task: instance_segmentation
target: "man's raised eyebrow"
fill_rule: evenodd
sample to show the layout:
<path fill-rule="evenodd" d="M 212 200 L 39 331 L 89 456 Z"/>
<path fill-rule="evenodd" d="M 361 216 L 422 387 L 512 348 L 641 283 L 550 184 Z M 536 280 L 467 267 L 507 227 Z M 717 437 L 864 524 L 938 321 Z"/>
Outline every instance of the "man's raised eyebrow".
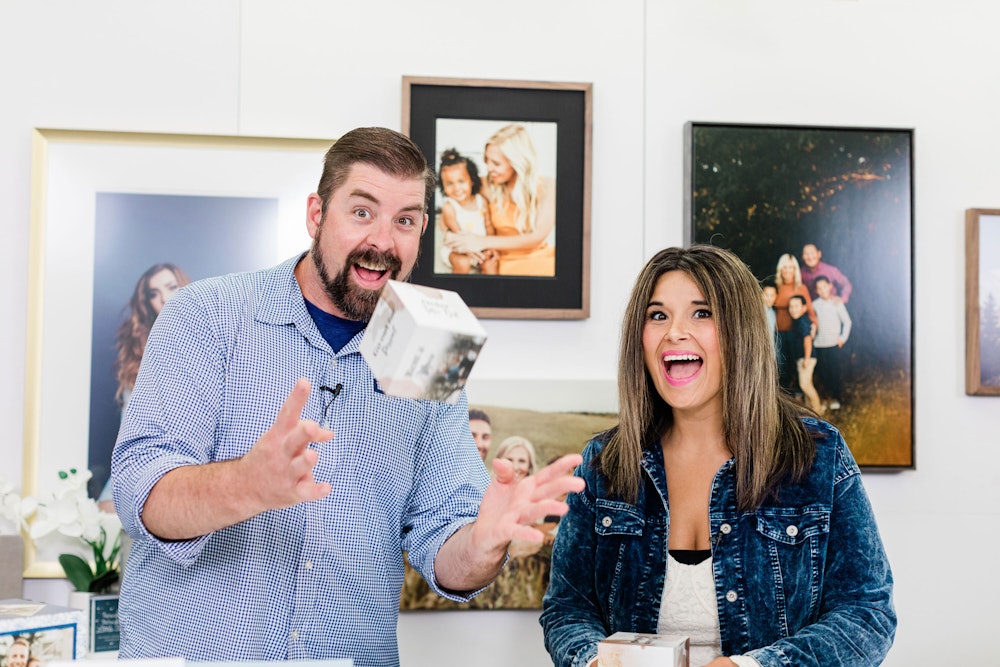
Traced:
<path fill-rule="evenodd" d="M 358 189 L 354 189 L 350 194 L 351 197 L 360 197 L 368 200 L 375 204 L 380 204 L 379 200 L 375 196 L 368 192 L 364 190 Z"/>
<path fill-rule="evenodd" d="M 376 205 L 381 205 L 379 199 L 372 194 L 362 189 L 355 189 L 350 193 L 350 197 L 359 197 L 367 200 Z M 423 202 L 409 205 L 402 208 L 401 211 L 405 212 L 412 211 L 422 213 L 426 210 Z"/>
<path fill-rule="evenodd" d="M 422 202 L 421 204 L 413 204 L 406 206 L 401 209 L 401 212 L 407 212 L 411 211 L 415 212 L 422 213 L 426 210 Z"/>

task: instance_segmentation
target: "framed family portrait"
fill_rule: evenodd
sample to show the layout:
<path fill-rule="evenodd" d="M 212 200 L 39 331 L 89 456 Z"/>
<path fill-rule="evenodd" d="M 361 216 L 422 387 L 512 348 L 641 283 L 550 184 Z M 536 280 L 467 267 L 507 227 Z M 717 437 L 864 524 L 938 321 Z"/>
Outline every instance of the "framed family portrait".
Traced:
<path fill-rule="evenodd" d="M 589 318 L 589 266 L 592 85 L 588 83 L 570 83 L 403 77 L 402 129 L 420 148 L 439 179 L 430 207 L 428 229 L 422 240 L 421 256 L 411 278 L 414 282 L 458 292 L 476 315 L 483 318 L 578 319 Z"/>
<path fill-rule="evenodd" d="M 307 249 L 310 241 L 305 225 L 306 197 L 315 190 L 331 140 L 99 132 L 39 128 L 34 131 L 25 397 L 23 494 L 44 498 L 56 485 L 59 470 L 90 469 L 89 494 L 97 499 L 107 492 L 111 454 L 148 334 L 156 315 L 177 289 L 194 280 L 233 272 L 264 269 Z M 25 576 L 63 576 L 56 558 L 60 545 L 36 549 L 28 540 L 26 545 Z"/>
<path fill-rule="evenodd" d="M 731 124 L 689 122 L 685 129 L 685 196 L 686 242 L 716 245 L 733 251 L 745 261 L 762 285 L 762 295 L 773 329 L 779 372 L 783 388 L 840 429 L 859 464 L 869 470 L 900 470 L 914 467 L 913 414 L 913 131 L 903 129 Z M 805 353 L 807 336 L 812 352 Z"/>
<path fill-rule="evenodd" d="M 971 395 L 1000 396 L 1000 209 L 967 209 L 966 214 L 966 394 Z"/>
<path fill-rule="evenodd" d="M 492 461 L 497 458 L 509 459 L 517 473 L 531 474 L 565 454 L 581 452 L 592 438 L 617 424 L 617 383 L 613 381 L 587 380 L 580 381 L 538 380 L 531 381 L 471 380 L 467 387 L 470 404 L 470 427 L 488 469 L 492 469 Z M 466 610 L 541 609 L 543 596 L 548 587 L 553 544 L 560 525 L 560 516 L 546 516 L 536 526 L 544 535 L 542 544 L 511 544 L 508 564 L 490 586 L 469 602 L 453 602 L 434 593 L 420 575 L 406 563 L 400 605 L 401 611 L 432 610 Z"/>

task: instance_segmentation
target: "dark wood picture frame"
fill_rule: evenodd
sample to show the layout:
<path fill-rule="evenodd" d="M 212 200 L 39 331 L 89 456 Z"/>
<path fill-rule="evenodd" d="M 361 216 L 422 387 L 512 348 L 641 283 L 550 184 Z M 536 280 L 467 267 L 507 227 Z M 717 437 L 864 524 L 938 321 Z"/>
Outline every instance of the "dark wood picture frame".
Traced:
<path fill-rule="evenodd" d="M 1000 284 L 1000 247 L 1000 209 L 976 209 L 966 209 L 966 394 L 982 396 L 1000 396 Z"/>
<path fill-rule="evenodd" d="M 483 318 L 540 319 L 584 319 L 589 317 L 590 209 L 592 93 L 591 83 L 545 82 L 421 77 L 405 76 L 402 82 L 402 130 L 421 148 L 433 170 L 438 171 L 442 150 L 452 148 L 479 163 L 480 180 L 484 185 L 487 172 L 481 157 L 487 140 L 500 128 L 520 123 L 537 146 L 539 180 L 546 178 L 554 187 L 555 222 L 552 232 L 540 246 L 554 247 L 554 268 L 540 274 L 516 273 L 509 275 L 451 272 L 450 266 L 441 267 L 445 231 L 438 215 L 444 199 L 440 186 L 435 192 L 429 210 L 430 220 L 422 241 L 421 257 L 412 275 L 413 282 L 458 292 L 476 315 Z"/>
<path fill-rule="evenodd" d="M 824 350 L 825 360 L 817 359 L 815 373 L 821 415 L 840 429 L 859 464 L 866 469 L 891 471 L 914 468 L 913 311 L 913 131 L 909 129 L 832 127 L 689 122 L 685 129 L 685 242 L 706 243 L 734 250 L 763 284 L 776 282 L 779 258 L 810 276 L 836 271 L 832 300 L 836 302 L 839 287 L 850 297 L 842 299 L 853 325 L 844 345 Z M 794 359 L 782 374 L 784 387 L 800 396 Z M 821 252 L 821 270 L 807 268 L 802 255 L 809 244 Z M 807 279 L 810 308 L 818 296 Z M 782 290 L 784 300 L 797 282 L 792 280 Z M 777 329 L 783 328 L 779 309 Z"/>

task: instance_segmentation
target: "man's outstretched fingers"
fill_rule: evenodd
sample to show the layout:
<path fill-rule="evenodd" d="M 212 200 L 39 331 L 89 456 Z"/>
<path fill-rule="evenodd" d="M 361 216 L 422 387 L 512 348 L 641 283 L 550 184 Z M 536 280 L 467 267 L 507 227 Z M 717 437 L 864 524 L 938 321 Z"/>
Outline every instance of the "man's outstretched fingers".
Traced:
<path fill-rule="evenodd" d="M 283 403 L 272 427 L 276 434 L 280 437 L 294 429 L 299 422 L 310 393 L 311 387 L 309 380 L 305 378 L 299 378 Z"/>
<path fill-rule="evenodd" d="M 564 455 L 538 471 L 534 476 L 539 486 L 544 485 L 551 481 L 572 475 L 577 467 L 582 463 L 582 456 L 577 453 L 573 453 Z"/>

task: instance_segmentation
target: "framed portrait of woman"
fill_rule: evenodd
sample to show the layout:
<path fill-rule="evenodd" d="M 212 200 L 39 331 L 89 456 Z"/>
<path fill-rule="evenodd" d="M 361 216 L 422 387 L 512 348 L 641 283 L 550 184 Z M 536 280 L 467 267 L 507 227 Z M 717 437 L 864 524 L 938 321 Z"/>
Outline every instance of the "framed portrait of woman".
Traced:
<path fill-rule="evenodd" d="M 582 319 L 589 316 L 589 212 L 591 124 L 591 84 L 403 77 L 403 129 L 423 151 L 439 182 L 429 204 L 429 223 L 422 241 L 421 257 L 413 273 L 414 282 L 458 292 L 478 317 L 541 319 Z"/>
<path fill-rule="evenodd" d="M 302 220 L 305 198 L 314 189 L 318 166 L 333 139 L 319 139 L 86 131 L 39 127 L 33 133 L 31 225 L 25 378 L 24 495 L 44 496 L 55 490 L 60 470 L 90 470 L 89 495 L 110 505 L 110 461 L 123 413 L 135 381 L 146 340 L 157 316 L 176 291 L 191 281 L 232 272 L 258 270 L 299 252 L 310 242 Z M 25 577 L 64 577 L 55 540 L 37 544 L 25 543 Z"/>

